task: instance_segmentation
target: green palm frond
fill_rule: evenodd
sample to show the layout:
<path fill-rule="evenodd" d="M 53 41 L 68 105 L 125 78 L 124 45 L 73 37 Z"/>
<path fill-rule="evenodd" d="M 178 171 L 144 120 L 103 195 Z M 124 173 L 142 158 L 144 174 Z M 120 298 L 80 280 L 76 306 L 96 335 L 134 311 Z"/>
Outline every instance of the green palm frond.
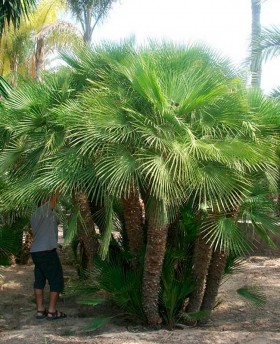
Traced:
<path fill-rule="evenodd" d="M 109 193 L 112 193 L 119 197 L 122 195 L 127 195 L 131 186 L 137 184 L 136 180 L 137 174 L 137 163 L 135 157 L 128 151 L 126 146 L 119 145 L 110 149 L 110 155 L 104 156 L 99 160 L 95 166 L 96 170 L 98 171 L 97 175 L 102 183 L 104 183 Z"/>
<path fill-rule="evenodd" d="M 94 331 L 105 325 L 111 321 L 114 317 L 100 317 L 96 318 L 88 325 L 84 327 L 83 328 L 82 330 L 86 332 L 90 331 Z"/>
<path fill-rule="evenodd" d="M 261 287 L 255 286 L 245 286 L 243 287 L 238 289 L 237 292 L 237 293 L 247 301 L 259 308 L 263 308 L 266 303 L 266 296 Z"/>
<path fill-rule="evenodd" d="M 1 75 L 0 78 L 0 93 L 4 98 L 8 98 L 10 91 L 11 93 L 12 87 Z"/>
<path fill-rule="evenodd" d="M 98 260 L 95 261 L 95 271 L 97 284 L 99 288 L 107 293 L 109 299 L 110 299 L 127 314 L 131 316 L 136 317 L 143 320 L 145 318 L 142 306 L 141 297 L 141 282 L 142 274 L 141 269 L 134 271 L 127 269 L 127 262 L 123 260 L 123 257 L 118 257 L 120 261 Z"/>
<path fill-rule="evenodd" d="M 243 223 L 251 224 L 254 229 L 263 239 L 267 244 L 273 247 L 276 246 L 272 239 L 270 235 L 279 235 L 280 231 L 278 223 L 278 220 L 275 215 L 275 209 L 276 205 L 274 201 L 268 195 L 266 190 L 264 190 L 263 193 L 260 192 L 250 196 L 243 203 L 240 209 L 240 218 Z"/>
<path fill-rule="evenodd" d="M 6 0 L 8 1 L 3 1 L 0 7 L 0 11 L 1 15 L 0 20 L 0 37 L 5 27 L 5 23 L 7 20 L 7 24 L 10 25 L 12 24 L 14 27 L 18 28 L 24 17 L 28 17 L 28 15 L 31 11 L 36 5 L 37 1 L 35 0 L 27 0 L 23 1 L 19 0 Z"/>
<path fill-rule="evenodd" d="M 201 208 L 209 211 L 216 209 L 220 212 L 228 211 L 228 209 L 235 209 L 242 200 L 250 183 L 239 171 L 239 175 L 232 169 L 225 168 L 222 164 L 208 163 L 200 169 L 198 171 L 199 178 L 197 178 L 198 182 L 193 185 L 193 192 L 195 199 L 198 199 Z"/>
<path fill-rule="evenodd" d="M 241 256 L 250 251 L 250 245 L 244 236 L 244 235 L 238 225 L 235 218 L 231 217 L 224 216 L 220 216 L 215 219 L 210 221 L 206 221 L 202 226 L 202 233 L 204 233 L 206 240 L 210 242 L 214 250 L 221 250 Z"/>
<path fill-rule="evenodd" d="M 5 265 L 4 262 L 7 261 L 7 257 L 11 254 L 16 255 L 14 256 L 19 256 L 20 251 L 22 246 L 22 234 L 26 224 L 26 218 L 21 218 L 17 217 L 19 218 L 14 219 L 12 223 L 1 223 L 0 226 L 0 265 Z"/>
<path fill-rule="evenodd" d="M 194 289 L 195 285 L 191 277 L 191 271 L 190 267 L 186 258 L 186 253 L 180 250 L 176 250 L 175 251 L 173 247 L 171 250 L 167 250 L 164 263 L 163 268 L 161 279 L 162 289 L 161 287 L 160 303 L 160 307 L 162 310 L 162 315 L 169 328 L 173 329 L 176 321 L 180 316 L 180 314 L 186 299 Z"/>
<path fill-rule="evenodd" d="M 245 259 L 245 258 L 237 256 L 231 254 L 231 255 L 228 256 L 227 262 L 226 264 L 224 273 L 225 275 L 226 276 L 241 272 L 243 273 L 247 263 Z"/>
<path fill-rule="evenodd" d="M 280 98 L 280 87 L 278 87 L 274 89 L 273 90 L 270 95 L 271 95 L 271 97 L 278 99 Z"/>
<path fill-rule="evenodd" d="M 272 98 L 267 97 L 255 88 L 248 90 L 248 102 L 250 114 L 254 116 L 254 123 L 259 124 L 257 128 L 259 132 L 265 135 L 272 135 L 279 130 L 279 102 L 277 102 Z"/>
<path fill-rule="evenodd" d="M 113 208 L 113 202 L 109 200 L 107 200 L 107 201 L 104 208 L 105 213 L 104 220 L 104 229 L 103 234 L 101 239 L 102 241 L 100 248 L 100 255 L 102 259 L 105 259 L 106 255 L 107 255 L 111 238 L 114 227 L 114 223 L 118 223 L 118 221 L 114 221 L 115 214 Z"/>
<path fill-rule="evenodd" d="M 280 28 L 275 26 L 273 26 L 269 28 L 265 28 L 262 30 L 261 39 L 262 58 L 266 61 L 271 58 L 279 56 L 280 52 Z"/>
<path fill-rule="evenodd" d="M 71 212 L 71 215 L 66 224 L 66 225 L 63 226 L 63 229 L 65 234 L 64 241 L 63 245 L 68 245 L 73 241 L 77 234 L 78 223 L 79 219 L 81 222 L 81 216 L 79 210 L 80 209 L 75 209 L 75 210 Z"/>

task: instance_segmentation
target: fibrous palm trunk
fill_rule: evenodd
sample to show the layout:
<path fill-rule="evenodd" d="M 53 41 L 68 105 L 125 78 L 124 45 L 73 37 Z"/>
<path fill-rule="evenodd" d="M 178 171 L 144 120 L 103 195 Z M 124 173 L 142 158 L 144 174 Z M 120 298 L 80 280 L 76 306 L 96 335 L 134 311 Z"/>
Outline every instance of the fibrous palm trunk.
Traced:
<path fill-rule="evenodd" d="M 147 243 L 145 257 L 143 279 L 143 306 L 147 319 L 148 323 L 153 326 L 159 325 L 162 321 L 162 320 L 159 314 L 158 305 L 158 300 L 160 289 L 160 282 L 163 263 L 164 257 L 165 255 L 168 227 L 167 225 L 160 225 L 151 219 L 148 224 L 147 239 Z"/>
<path fill-rule="evenodd" d="M 139 261 L 138 262 L 140 252 L 144 244 L 143 225 L 143 220 L 144 210 L 143 201 L 139 198 L 139 192 L 132 190 L 127 198 L 122 198 L 122 205 L 125 227 L 128 239 L 129 247 L 130 251 L 132 255 L 132 264 L 134 268 L 137 268 Z"/>
<path fill-rule="evenodd" d="M 196 288 L 190 295 L 188 304 L 186 308 L 186 312 L 189 313 L 196 312 L 200 311 L 200 308 L 203 300 L 205 287 L 206 279 L 211 258 L 212 254 L 212 249 L 209 243 L 207 242 L 202 233 L 199 233 L 195 243 L 194 253 L 193 258 L 193 272 L 192 270 L 194 280 L 196 284 Z"/>
<path fill-rule="evenodd" d="M 25 235 L 24 242 L 23 240 L 22 248 L 19 260 L 19 264 L 27 264 L 30 256 L 30 249 L 32 245 L 32 231 L 30 228 L 29 230 Z"/>
<path fill-rule="evenodd" d="M 218 294 L 219 287 L 223 276 L 227 260 L 227 254 L 222 251 L 213 251 L 211 262 L 209 267 L 203 301 L 201 307 L 201 311 L 209 311 L 209 317 L 211 312 L 215 306 L 216 298 Z M 199 322 L 201 323 L 205 322 L 208 319 L 206 318 L 202 320 Z"/>
<path fill-rule="evenodd" d="M 82 253 L 83 251 L 82 263 L 83 261 L 83 269 L 90 271 L 93 261 L 94 256 L 97 254 L 98 248 L 98 242 L 96 238 L 97 232 L 96 234 L 95 226 L 90 209 L 89 202 L 86 195 L 82 192 L 78 192 L 75 196 L 75 203 L 79 206 L 81 215 L 84 222 L 79 224 L 78 233 L 80 242 L 83 248 Z"/>

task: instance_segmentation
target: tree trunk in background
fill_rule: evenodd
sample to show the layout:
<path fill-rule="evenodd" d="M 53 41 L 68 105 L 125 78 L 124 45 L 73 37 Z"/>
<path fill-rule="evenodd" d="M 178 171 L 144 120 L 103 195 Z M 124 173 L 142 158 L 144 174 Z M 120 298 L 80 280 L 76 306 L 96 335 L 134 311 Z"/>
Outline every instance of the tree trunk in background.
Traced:
<path fill-rule="evenodd" d="M 15 87 L 17 86 L 17 81 L 18 65 L 18 60 L 17 56 L 15 56 L 12 58 L 11 65 L 11 69 L 12 73 L 11 84 L 14 88 Z"/>
<path fill-rule="evenodd" d="M 159 325 L 162 321 L 162 320 L 159 314 L 158 305 L 158 300 L 160 289 L 160 282 L 163 263 L 165 254 L 167 237 L 168 229 L 168 225 L 159 225 L 151 219 L 148 224 L 147 238 L 147 242 L 144 266 L 142 293 L 143 291 L 143 307 L 147 318 L 148 324 L 155 326 Z"/>
<path fill-rule="evenodd" d="M 139 255 L 144 244 L 143 221 L 144 209 L 144 205 L 142 200 L 141 200 L 137 191 L 132 191 L 128 197 L 121 200 L 126 232 L 128 238 L 129 248 L 132 255 L 132 264 L 135 269 L 139 264 Z"/>
<path fill-rule="evenodd" d="M 203 311 L 209 311 L 209 317 L 212 310 L 214 309 L 217 295 L 224 272 L 227 260 L 227 256 L 224 252 L 218 251 L 213 252 L 211 262 L 209 267 L 203 301 L 200 310 Z M 203 323 L 209 318 L 205 318 L 198 322 Z"/>
<path fill-rule="evenodd" d="M 33 238 L 32 234 L 32 230 L 30 228 L 28 232 L 26 232 L 24 240 L 22 246 L 22 250 L 20 254 L 19 261 L 18 263 L 21 264 L 27 264 L 30 257 L 30 251 L 32 244 Z"/>
<path fill-rule="evenodd" d="M 197 238 L 195 244 L 193 259 L 193 277 L 196 284 L 196 288 L 191 294 L 189 298 L 189 302 L 186 308 L 186 313 L 196 312 L 200 311 L 200 309 L 203 299 L 204 295 L 205 285 L 207 275 L 212 253 L 212 250 L 209 243 L 207 243 L 205 237 L 204 239 L 204 234 L 200 233 Z M 191 320 L 189 324 L 194 324 Z"/>
<path fill-rule="evenodd" d="M 256 88 L 260 88 L 261 84 L 262 63 L 261 60 L 261 41 L 260 43 L 261 35 L 261 23 L 260 19 L 261 11 L 261 0 L 251 0 L 252 23 L 251 28 L 251 58 L 250 60 L 251 86 Z"/>
<path fill-rule="evenodd" d="M 82 250 L 83 254 L 82 258 L 83 266 L 83 270 L 90 271 L 93 264 L 93 257 L 97 254 L 98 248 L 98 242 L 96 238 L 97 232 L 96 234 L 95 226 L 90 209 L 89 201 L 84 193 L 78 192 L 75 196 L 75 203 L 79 206 L 81 215 L 83 220 L 83 224 L 79 222 L 78 233 L 79 239 L 82 246 Z"/>
<path fill-rule="evenodd" d="M 84 24 L 83 26 L 84 30 L 83 35 L 83 39 L 86 44 L 90 44 L 91 43 L 92 35 L 92 23 L 91 25 L 92 10 L 90 7 L 88 11 L 84 13 Z"/>
<path fill-rule="evenodd" d="M 44 38 L 39 38 L 37 41 L 35 55 L 35 77 L 36 79 L 40 79 L 40 72 L 44 69 L 45 51 L 45 43 Z"/>

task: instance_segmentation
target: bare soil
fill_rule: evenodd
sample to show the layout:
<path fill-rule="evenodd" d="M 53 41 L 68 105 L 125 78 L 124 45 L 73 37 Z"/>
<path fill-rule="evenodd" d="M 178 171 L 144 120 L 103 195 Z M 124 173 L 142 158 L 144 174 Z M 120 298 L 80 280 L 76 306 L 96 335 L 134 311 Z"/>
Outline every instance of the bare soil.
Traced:
<path fill-rule="evenodd" d="M 242 271 L 228 278 L 221 286 L 219 296 L 220 304 L 214 311 L 209 324 L 203 327 L 183 327 L 170 332 L 166 329 L 152 330 L 142 326 L 129 323 L 117 319 L 96 331 L 83 333 L 82 328 L 90 324 L 99 311 L 94 308 L 78 304 L 73 298 L 60 299 L 58 309 L 67 313 L 68 318 L 55 321 L 35 320 L 36 309 L 32 290 L 33 278 L 33 266 L 31 262 L 27 265 L 16 265 L 1 268 L 4 278 L 0 284 L 0 343 L 15 344 L 57 344 L 61 343 L 124 344 L 184 343 L 195 344 L 229 344 L 241 344 L 245 343 L 262 344 L 280 343 L 280 258 L 274 258 L 255 256 L 247 259 Z M 262 287 L 267 298 L 267 302 L 263 309 L 257 309 L 239 297 L 236 290 L 245 285 L 257 285 Z M 64 272 L 66 280 L 76 275 L 75 269 L 64 262 Z"/>

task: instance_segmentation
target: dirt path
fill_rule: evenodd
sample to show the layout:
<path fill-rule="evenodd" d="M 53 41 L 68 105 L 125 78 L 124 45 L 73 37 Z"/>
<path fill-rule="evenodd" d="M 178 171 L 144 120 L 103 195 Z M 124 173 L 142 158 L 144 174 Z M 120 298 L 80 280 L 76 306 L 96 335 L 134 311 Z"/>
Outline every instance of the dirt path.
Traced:
<path fill-rule="evenodd" d="M 166 330 L 152 331 L 142 327 L 133 325 L 126 326 L 115 323 L 107 325 L 96 332 L 85 333 L 81 331 L 83 326 L 90 324 L 95 314 L 95 310 L 87 306 L 78 305 L 74 300 L 60 300 L 59 308 L 67 313 L 68 317 L 62 320 L 50 322 L 45 320 L 35 320 L 35 306 L 32 293 L 33 273 L 33 268 L 32 264 L 25 266 L 13 266 L 4 268 L 4 280 L 0 286 L 0 343 L 15 344 L 57 344 L 61 343 L 124 344 L 184 343 L 193 344 L 242 344 L 246 343 L 263 344 L 280 343 L 280 258 L 252 257 L 247 262 L 242 272 L 232 276 L 222 285 L 219 296 L 221 303 L 213 314 L 211 323 L 203 328 L 188 328 L 177 330 L 171 332 Z M 237 295 L 236 290 L 243 285 L 261 285 L 267 297 L 267 304 L 262 310 L 251 307 Z M 64 265 L 65 277 L 67 278 L 75 273 L 71 267 Z"/>

